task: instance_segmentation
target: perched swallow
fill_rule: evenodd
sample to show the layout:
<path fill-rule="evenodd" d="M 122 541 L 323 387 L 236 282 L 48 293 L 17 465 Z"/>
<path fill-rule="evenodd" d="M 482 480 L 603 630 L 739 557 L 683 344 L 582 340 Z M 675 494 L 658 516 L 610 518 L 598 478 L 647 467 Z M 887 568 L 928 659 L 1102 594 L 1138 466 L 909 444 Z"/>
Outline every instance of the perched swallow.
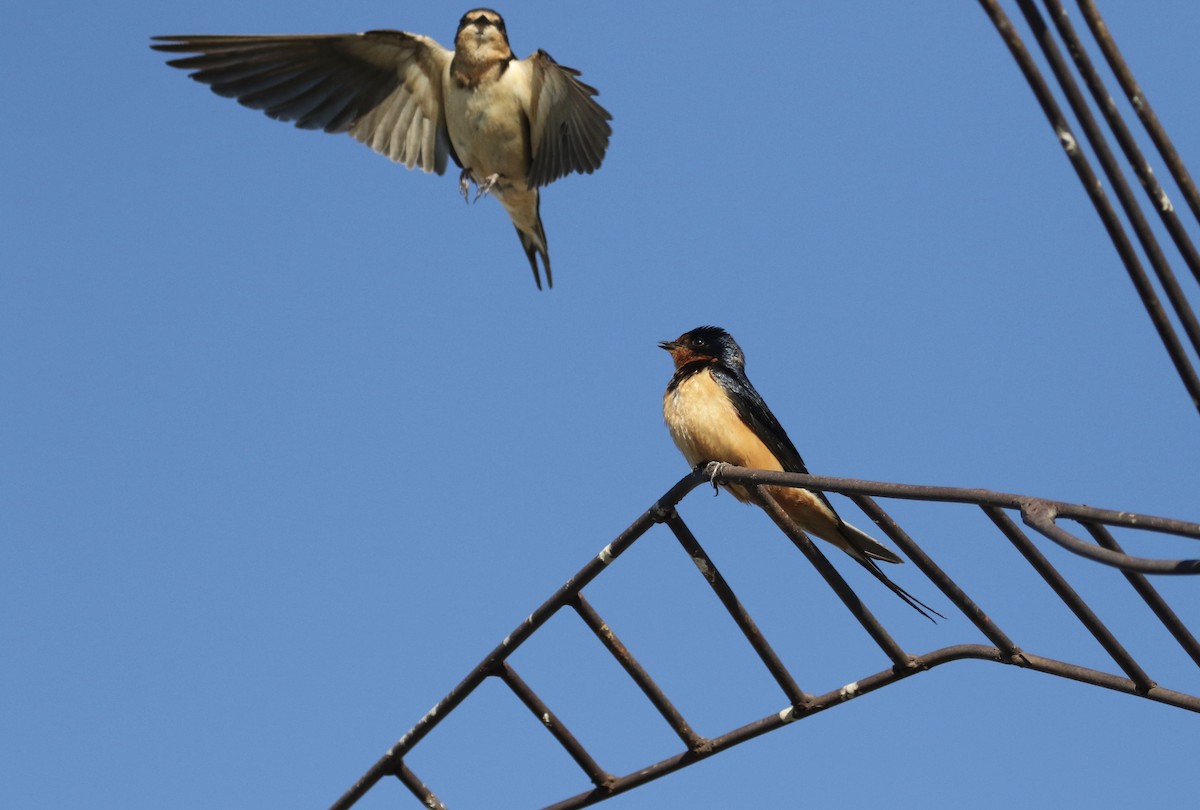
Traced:
<path fill-rule="evenodd" d="M 713 461 L 725 462 L 742 467 L 807 474 L 807 468 L 791 440 L 745 374 L 743 351 L 729 334 L 718 327 L 702 326 L 659 346 L 671 353 L 676 370 L 665 392 L 663 404 L 664 417 L 672 438 L 691 466 Z M 842 520 L 824 493 L 795 488 L 764 487 L 800 528 L 842 549 L 916 610 L 932 620 L 926 610 L 937 613 L 890 580 L 875 562 L 903 563 L 900 557 L 867 534 Z M 723 485 L 741 502 L 754 502 L 745 486 Z"/>
<path fill-rule="evenodd" d="M 462 169 L 459 188 L 466 198 L 472 181 L 477 185 L 476 199 L 490 192 L 506 207 L 540 289 L 539 255 L 549 284 L 552 288 L 551 266 L 539 208 L 539 188 L 571 172 L 592 173 L 602 164 L 611 132 L 611 115 L 593 99 L 598 90 L 576 79 L 580 71 L 557 64 L 543 49 L 522 60 L 514 59 L 502 17 L 490 8 L 468 10 L 458 24 L 453 52 L 426 36 L 391 30 L 329 35 L 191 35 L 154 37 L 154 50 L 198 55 L 168 61 L 217 93 L 283 121 L 295 121 L 297 127 L 347 133 L 392 160 L 428 172 L 445 173 L 448 155 Z"/>

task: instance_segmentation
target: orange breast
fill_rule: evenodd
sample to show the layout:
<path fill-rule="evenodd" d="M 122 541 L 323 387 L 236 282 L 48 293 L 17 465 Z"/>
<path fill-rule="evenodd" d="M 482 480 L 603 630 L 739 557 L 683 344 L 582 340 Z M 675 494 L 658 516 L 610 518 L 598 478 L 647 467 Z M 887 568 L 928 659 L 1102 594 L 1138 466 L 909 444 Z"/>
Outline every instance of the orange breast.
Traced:
<path fill-rule="evenodd" d="M 664 418 L 674 441 L 690 465 L 711 461 L 719 461 L 746 467 L 770 470 L 782 470 L 780 463 L 769 449 L 741 419 L 725 391 L 712 376 L 708 369 L 703 369 L 683 381 L 664 396 Z M 741 500 L 746 500 L 744 491 L 737 487 L 730 490 Z"/>

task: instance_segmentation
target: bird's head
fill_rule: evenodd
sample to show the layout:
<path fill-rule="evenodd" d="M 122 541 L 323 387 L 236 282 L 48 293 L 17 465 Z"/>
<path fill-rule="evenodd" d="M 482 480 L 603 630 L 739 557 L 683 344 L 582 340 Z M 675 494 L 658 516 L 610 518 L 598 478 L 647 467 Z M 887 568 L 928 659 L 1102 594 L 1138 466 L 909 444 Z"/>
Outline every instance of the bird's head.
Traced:
<path fill-rule="evenodd" d="M 744 367 L 744 355 L 735 340 L 723 329 L 713 326 L 702 326 L 683 334 L 675 340 L 660 342 L 659 347 L 671 353 L 676 369 L 692 362 L 703 361 L 723 364 L 740 372 Z"/>
<path fill-rule="evenodd" d="M 499 12 L 486 8 L 479 8 L 468 11 L 460 20 L 455 39 L 456 49 L 468 49 L 480 58 L 491 57 L 505 58 L 511 55 L 505 23 Z"/>

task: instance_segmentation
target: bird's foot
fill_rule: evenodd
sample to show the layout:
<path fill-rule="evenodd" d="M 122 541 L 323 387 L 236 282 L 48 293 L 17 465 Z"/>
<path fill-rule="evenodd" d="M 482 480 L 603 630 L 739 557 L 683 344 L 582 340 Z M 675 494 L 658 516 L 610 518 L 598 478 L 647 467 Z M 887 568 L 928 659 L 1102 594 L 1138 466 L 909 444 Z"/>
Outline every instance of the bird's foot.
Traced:
<path fill-rule="evenodd" d="M 494 173 L 485 178 L 477 184 L 477 191 L 475 197 L 475 201 L 488 194 L 500 179 L 500 174 Z"/>
<path fill-rule="evenodd" d="M 712 462 L 709 466 L 708 472 L 709 474 L 709 481 L 714 490 L 714 498 L 719 492 L 719 486 L 716 480 L 717 477 L 724 469 L 733 465 L 726 462 Z"/>
<path fill-rule="evenodd" d="M 469 189 L 471 180 L 470 171 L 469 169 L 464 168 L 460 174 L 459 183 L 459 190 L 464 199 L 464 202 L 470 204 Z"/>

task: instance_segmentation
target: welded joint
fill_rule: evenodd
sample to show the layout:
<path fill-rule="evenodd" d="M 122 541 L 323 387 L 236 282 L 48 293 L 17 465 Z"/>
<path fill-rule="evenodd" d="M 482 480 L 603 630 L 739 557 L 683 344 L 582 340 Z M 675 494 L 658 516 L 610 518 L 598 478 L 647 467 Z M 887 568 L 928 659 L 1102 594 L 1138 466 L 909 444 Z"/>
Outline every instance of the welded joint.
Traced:
<path fill-rule="evenodd" d="M 1023 521 L 1028 525 L 1047 524 L 1053 524 L 1058 516 L 1058 512 L 1051 502 L 1040 499 L 1030 498 L 1024 498 L 1019 501 L 1019 506 Z"/>
<path fill-rule="evenodd" d="M 660 501 L 656 501 L 647 512 L 654 523 L 659 524 L 668 522 L 674 518 L 677 513 L 674 505 L 667 505 Z"/>
<path fill-rule="evenodd" d="M 997 648 L 997 656 L 996 660 L 1001 663 L 1012 665 L 1025 668 L 1030 667 L 1030 663 L 1025 654 L 1020 648 L 1014 648 L 1011 653 L 1005 651 Z"/>
<path fill-rule="evenodd" d="M 903 663 L 895 663 L 892 668 L 893 672 L 902 677 L 928 670 L 929 666 L 924 660 L 918 657 L 905 653 Z"/>

